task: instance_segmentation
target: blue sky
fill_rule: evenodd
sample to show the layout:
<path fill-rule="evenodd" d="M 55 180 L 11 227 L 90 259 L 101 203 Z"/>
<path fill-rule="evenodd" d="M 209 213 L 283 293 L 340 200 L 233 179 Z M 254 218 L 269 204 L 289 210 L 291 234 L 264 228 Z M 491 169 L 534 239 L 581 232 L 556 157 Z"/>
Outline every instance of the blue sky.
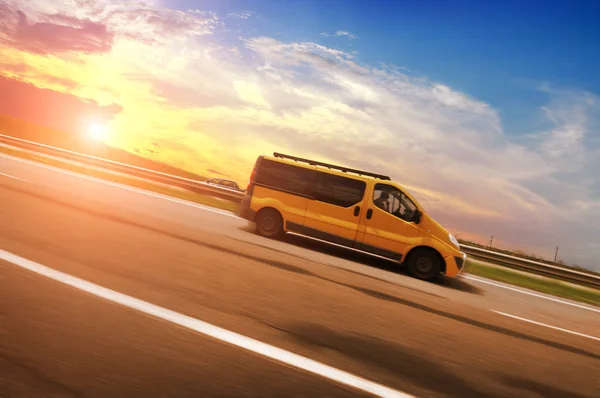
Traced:
<path fill-rule="evenodd" d="M 546 127 L 532 110 L 541 107 L 548 101 L 547 94 L 538 90 L 540 85 L 548 84 L 565 89 L 581 89 L 600 94 L 600 1 L 481 1 L 473 0 L 451 1 L 401 1 L 315 0 L 178 0 L 165 3 L 174 8 L 213 10 L 222 16 L 231 13 L 251 12 L 254 18 L 239 22 L 246 34 L 265 35 L 293 41 L 316 41 L 339 48 L 358 51 L 363 62 L 394 64 L 441 82 L 490 104 L 499 111 L 506 134 L 523 134 Z M 353 41 L 343 37 L 322 37 L 319 33 L 332 33 L 346 31 L 357 37 Z"/>

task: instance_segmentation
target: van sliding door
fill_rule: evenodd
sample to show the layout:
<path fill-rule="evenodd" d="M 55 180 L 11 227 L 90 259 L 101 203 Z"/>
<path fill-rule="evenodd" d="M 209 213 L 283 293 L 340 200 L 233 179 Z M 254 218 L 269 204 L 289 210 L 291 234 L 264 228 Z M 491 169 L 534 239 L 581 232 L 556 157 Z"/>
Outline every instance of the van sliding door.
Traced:
<path fill-rule="evenodd" d="M 308 201 L 305 216 L 305 222 L 301 232 L 310 236 L 346 246 L 354 246 L 362 211 L 362 204 L 367 185 L 363 180 L 321 172 L 317 172 L 316 184 L 313 188 L 312 197 Z"/>

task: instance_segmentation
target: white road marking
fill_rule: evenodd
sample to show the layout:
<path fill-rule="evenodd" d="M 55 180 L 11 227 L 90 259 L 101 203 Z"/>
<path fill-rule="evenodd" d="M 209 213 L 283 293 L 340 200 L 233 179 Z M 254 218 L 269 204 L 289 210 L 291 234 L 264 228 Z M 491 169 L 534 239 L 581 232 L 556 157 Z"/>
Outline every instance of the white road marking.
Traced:
<path fill-rule="evenodd" d="M 573 331 L 566 329 L 546 324 L 517 316 L 494 310 L 490 310 L 493 312 L 501 315 L 519 320 L 537 325 L 542 326 L 549 328 L 572 334 L 583 337 L 595 340 L 600 341 L 600 338 Z"/>
<path fill-rule="evenodd" d="M 153 197 L 158 198 L 207 211 L 220 214 L 231 217 L 242 219 L 234 214 L 218 210 L 192 202 L 145 190 L 118 183 L 105 180 L 98 178 L 48 165 L 9 155 L 0 153 L 0 156 L 24 163 L 70 175 L 96 182 L 142 194 Z"/>
<path fill-rule="evenodd" d="M 0 172 L 0 175 L 5 176 L 9 178 L 16 179 L 16 180 L 25 181 L 24 179 L 8 174 Z"/>
<path fill-rule="evenodd" d="M 352 374 L 299 355 L 208 323 L 120 293 L 53 269 L 3 250 L 0 250 L 0 258 L 17 266 L 79 290 L 151 316 L 194 331 L 288 365 L 298 368 L 334 381 L 339 383 L 380 397 L 401 398 L 413 398 L 413 396 L 376 383 Z"/>
<path fill-rule="evenodd" d="M 498 287 L 505 289 L 540 298 L 564 304 L 587 310 L 595 312 L 600 313 L 600 309 L 594 308 L 587 306 L 547 296 L 508 286 L 486 280 L 469 275 L 465 275 L 462 277 L 482 283 Z"/>

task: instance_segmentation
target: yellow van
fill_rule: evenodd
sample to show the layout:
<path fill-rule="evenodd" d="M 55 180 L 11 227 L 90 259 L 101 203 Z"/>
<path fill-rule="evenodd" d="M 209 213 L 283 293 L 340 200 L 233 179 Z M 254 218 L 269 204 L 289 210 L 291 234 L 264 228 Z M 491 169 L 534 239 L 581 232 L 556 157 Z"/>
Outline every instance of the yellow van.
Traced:
<path fill-rule="evenodd" d="M 255 223 L 257 233 L 265 237 L 276 238 L 290 232 L 326 241 L 397 261 L 405 265 L 410 275 L 423 280 L 432 280 L 441 273 L 454 278 L 462 271 L 466 258 L 457 241 L 448 231 L 430 217 L 410 194 L 387 176 L 278 153 L 271 156 L 259 156 L 255 164 L 246 193 L 242 200 L 240 216 Z"/>

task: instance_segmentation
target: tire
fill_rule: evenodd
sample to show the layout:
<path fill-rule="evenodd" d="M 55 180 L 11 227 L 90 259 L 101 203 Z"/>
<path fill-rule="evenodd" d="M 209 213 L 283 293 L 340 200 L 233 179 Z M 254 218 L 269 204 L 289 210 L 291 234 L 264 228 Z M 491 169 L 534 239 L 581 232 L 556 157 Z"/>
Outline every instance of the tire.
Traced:
<path fill-rule="evenodd" d="M 433 250 L 425 248 L 416 248 L 410 255 L 406 264 L 409 274 L 414 277 L 421 280 L 430 281 L 439 276 L 442 266 L 440 258 Z"/>
<path fill-rule="evenodd" d="M 281 215 L 278 211 L 269 208 L 261 210 L 256 216 L 255 220 L 256 226 L 256 232 L 260 235 L 267 238 L 276 239 L 280 238 L 283 234 L 283 220 Z"/>

